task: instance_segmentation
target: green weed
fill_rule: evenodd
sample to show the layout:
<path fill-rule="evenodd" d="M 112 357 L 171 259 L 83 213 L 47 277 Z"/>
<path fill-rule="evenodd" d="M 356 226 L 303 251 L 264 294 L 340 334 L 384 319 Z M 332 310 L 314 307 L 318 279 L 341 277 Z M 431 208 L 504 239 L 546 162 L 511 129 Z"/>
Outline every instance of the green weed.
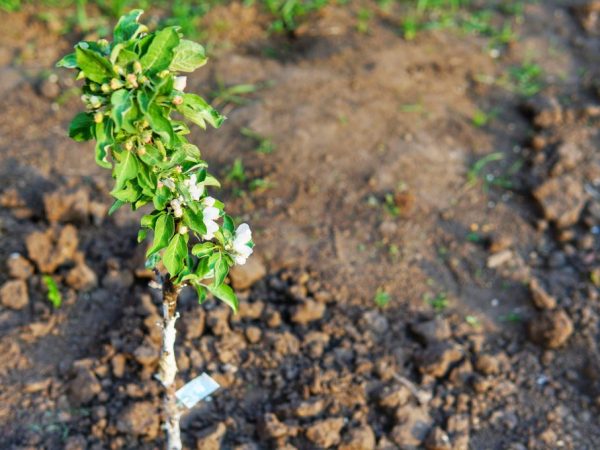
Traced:
<path fill-rule="evenodd" d="M 249 128 L 245 127 L 240 130 L 241 134 L 253 140 L 257 145 L 255 149 L 258 153 L 269 154 L 275 152 L 275 146 L 269 138 L 264 136 Z"/>
<path fill-rule="evenodd" d="M 42 280 L 45 285 L 47 289 L 47 297 L 48 301 L 52 304 L 54 308 L 59 308 L 62 303 L 62 297 L 56 282 L 52 277 L 48 275 L 43 275 Z"/>
<path fill-rule="evenodd" d="M 390 294 L 386 292 L 383 288 L 379 288 L 376 292 L 374 299 L 375 304 L 380 308 L 384 308 L 388 305 L 391 300 L 391 298 Z"/>

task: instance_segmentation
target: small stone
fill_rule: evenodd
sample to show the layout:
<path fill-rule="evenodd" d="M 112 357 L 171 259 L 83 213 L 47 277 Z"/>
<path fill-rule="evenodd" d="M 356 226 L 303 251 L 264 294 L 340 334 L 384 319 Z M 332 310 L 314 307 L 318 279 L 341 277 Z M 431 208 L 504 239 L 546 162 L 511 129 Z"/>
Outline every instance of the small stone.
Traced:
<path fill-rule="evenodd" d="M 427 411 L 422 407 L 417 407 L 409 404 L 399 408 L 396 412 L 396 423 L 390 434 L 391 439 L 398 445 L 404 448 L 416 447 L 421 445 L 427 436 L 431 426 L 432 421 Z"/>
<path fill-rule="evenodd" d="M 529 285 L 530 291 L 534 305 L 540 309 L 553 309 L 556 307 L 557 303 L 556 299 L 547 293 L 541 286 L 537 279 L 532 279 Z"/>
<path fill-rule="evenodd" d="M 275 414 L 271 413 L 268 413 L 263 416 L 262 422 L 261 420 L 259 427 L 261 431 L 267 436 L 272 439 L 278 439 L 287 436 L 289 432 L 288 426 L 281 422 Z"/>
<path fill-rule="evenodd" d="M 540 313 L 530 321 L 528 329 L 530 338 L 535 342 L 547 348 L 556 348 L 565 344 L 573 332 L 574 327 L 572 321 L 568 315 L 563 309 L 557 310 L 547 310 Z"/>
<path fill-rule="evenodd" d="M 256 255 L 251 256 L 244 265 L 237 265 L 232 268 L 229 274 L 233 287 L 237 290 L 244 290 L 250 288 L 254 283 L 263 278 L 266 274 L 266 269 L 261 259 Z"/>
<path fill-rule="evenodd" d="M 321 319 L 325 315 L 326 306 L 324 303 L 320 303 L 313 300 L 307 299 L 302 304 L 297 307 L 293 313 L 291 318 L 292 322 L 300 324 L 305 325 L 313 321 Z"/>
<path fill-rule="evenodd" d="M 137 401 L 130 404 L 117 418 L 117 427 L 118 431 L 132 435 L 139 436 L 145 436 L 149 439 L 154 439 L 160 434 L 160 415 L 153 403 L 149 401 Z"/>
<path fill-rule="evenodd" d="M 230 312 L 228 308 L 223 307 L 219 307 L 209 311 L 207 316 L 206 323 L 212 330 L 216 336 L 221 336 L 230 332 L 229 320 Z"/>
<path fill-rule="evenodd" d="M 196 446 L 197 450 L 221 450 L 221 443 L 225 434 L 227 430 L 225 423 L 219 421 L 216 425 L 201 431 L 196 441 Z"/>
<path fill-rule="evenodd" d="M 320 399 L 309 400 L 301 402 L 293 408 L 293 412 L 297 417 L 304 418 L 313 417 L 319 415 L 324 410 L 325 404 L 324 400 L 319 398 Z"/>
<path fill-rule="evenodd" d="M 398 385 L 396 386 L 387 386 L 379 393 L 378 400 L 379 405 L 384 408 L 392 409 L 394 410 L 408 402 L 412 395 L 410 391 L 406 386 L 402 385 Z"/>
<path fill-rule="evenodd" d="M 426 440 L 424 444 L 427 450 L 452 450 L 451 442 L 446 432 L 444 432 L 440 427 L 434 427 L 428 435 Z"/>
<path fill-rule="evenodd" d="M 18 253 L 10 254 L 7 264 L 8 272 L 10 277 L 18 279 L 27 279 L 32 276 L 34 272 L 34 268 L 32 264 L 24 257 Z"/>
<path fill-rule="evenodd" d="M 359 427 L 351 429 L 344 439 L 343 443 L 338 448 L 338 450 L 374 450 L 376 445 L 375 435 L 371 427 L 367 425 L 364 425 Z"/>
<path fill-rule="evenodd" d="M 78 291 L 83 292 L 88 291 L 96 287 L 98 282 L 96 274 L 92 269 L 83 262 L 80 262 L 67 273 L 66 280 L 67 285 Z"/>
<path fill-rule="evenodd" d="M 555 222 L 558 228 L 566 228 L 577 223 L 588 198 L 588 196 L 584 190 L 581 181 L 571 175 L 567 174 L 559 177 L 549 179 L 533 191 L 533 195 L 540 205 L 544 213 L 544 217 L 548 220 Z"/>
<path fill-rule="evenodd" d="M 121 378 L 124 376 L 126 367 L 126 358 L 123 354 L 119 353 L 119 354 L 114 355 L 111 361 L 112 370 L 113 374 L 116 378 Z"/>
<path fill-rule="evenodd" d="M 119 270 L 113 269 L 109 269 L 105 275 L 102 279 L 102 286 L 107 289 L 112 290 L 126 290 L 133 285 L 134 281 L 134 277 L 131 271 L 123 269 Z"/>
<path fill-rule="evenodd" d="M 462 359 L 463 353 L 461 349 L 458 345 L 445 342 L 441 342 L 435 344 L 429 345 L 423 353 L 418 359 L 419 370 L 424 374 L 430 375 L 439 378 L 444 376 L 447 372 L 451 364 L 452 364 Z"/>
<path fill-rule="evenodd" d="M 88 403 L 102 391 L 101 385 L 92 370 L 86 367 L 78 367 L 76 370 L 76 376 L 68 383 L 67 393 L 70 402 L 73 406 L 78 407 Z"/>
<path fill-rule="evenodd" d="M 361 320 L 365 329 L 368 330 L 377 335 L 385 333 L 389 327 L 388 319 L 379 312 L 375 310 L 372 310 L 365 313 Z"/>
<path fill-rule="evenodd" d="M 340 442 L 341 438 L 340 433 L 344 425 L 344 418 L 330 418 L 319 421 L 308 427 L 306 431 L 306 436 L 308 440 L 321 447 L 326 448 L 336 445 Z"/>
<path fill-rule="evenodd" d="M 249 326 L 245 331 L 245 335 L 249 343 L 256 343 L 260 341 L 262 334 L 262 332 L 260 328 L 256 326 Z"/>
<path fill-rule="evenodd" d="M 77 435 L 75 436 L 70 436 L 66 441 L 64 445 L 64 450 L 87 450 L 87 441 L 84 435 Z"/>
<path fill-rule="evenodd" d="M 501 362 L 499 358 L 488 354 L 478 355 L 475 365 L 476 370 L 485 375 L 498 375 L 501 371 Z"/>
<path fill-rule="evenodd" d="M 39 92 L 42 96 L 50 100 L 56 99 L 60 94 L 60 87 L 58 83 L 55 75 L 46 78 L 41 81 L 38 86 Z"/>
<path fill-rule="evenodd" d="M 423 322 L 411 324 L 410 327 L 411 331 L 416 334 L 421 341 L 427 344 L 431 344 L 440 341 L 448 340 L 451 336 L 451 331 L 450 326 L 447 320 L 439 317 L 437 318 Z"/>
<path fill-rule="evenodd" d="M 245 301 L 240 302 L 238 314 L 242 319 L 256 320 L 260 318 L 264 310 L 264 303 L 260 301 L 252 302 L 252 303 Z"/>
<path fill-rule="evenodd" d="M 12 280 L 6 282 L 0 289 L 0 303 L 5 307 L 17 310 L 25 308 L 29 302 L 29 298 L 26 281 L 22 280 Z"/>
<path fill-rule="evenodd" d="M 154 348 L 148 343 L 144 343 L 135 349 L 134 354 L 135 359 L 143 366 L 148 366 L 152 365 L 157 362 L 160 356 L 158 350 Z"/>

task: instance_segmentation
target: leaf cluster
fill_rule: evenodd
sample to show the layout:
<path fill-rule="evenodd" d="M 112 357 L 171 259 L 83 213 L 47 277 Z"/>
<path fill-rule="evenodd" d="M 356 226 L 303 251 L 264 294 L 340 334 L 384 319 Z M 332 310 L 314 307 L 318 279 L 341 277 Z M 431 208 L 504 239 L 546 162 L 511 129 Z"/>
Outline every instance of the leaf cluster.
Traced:
<path fill-rule="evenodd" d="M 173 284 L 192 284 L 197 290 L 201 301 L 211 292 L 236 310 L 237 300 L 232 290 L 224 281 L 236 257 L 235 245 L 236 233 L 232 219 L 223 212 L 223 204 L 208 196 L 208 188 L 219 187 L 219 181 L 207 171 L 208 165 L 201 157 L 200 149 L 187 140 L 189 121 L 204 129 L 207 124 L 218 128 L 225 119 L 199 95 L 184 92 L 186 78 L 179 76 L 183 72 L 191 72 L 205 64 L 207 60 L 204 49 L 200 44 L 182 38 L 178 27 L 172 26 L 153 32 L 138 21 L 143 11 L 134 10 L 121 17 L 114 30 L 113 40 L 83 41 L 75 45 L 75 51 L 60 60 L 56 66 L 77 70 L 77 79 L 83 80 L 82 97 L 86 110 L 76 115 L 69 128 L 69 136 L 78 141 L 95 140 L 95 156 L 97 164 L 112 171 L 114 186 L 111 193 L 115 200 L 110 213 L 127 203 L 135 210 L 147 204 L 153 205 L 153 211 L 142 218 L 138 241 L 144 240 L 149 230 L 153 232 L 153 241 L 147 252 L 147 268 L 158 268 L 164 266 Z M 245 245 L 252 247 L 253 243 L 249 240 Z"/>

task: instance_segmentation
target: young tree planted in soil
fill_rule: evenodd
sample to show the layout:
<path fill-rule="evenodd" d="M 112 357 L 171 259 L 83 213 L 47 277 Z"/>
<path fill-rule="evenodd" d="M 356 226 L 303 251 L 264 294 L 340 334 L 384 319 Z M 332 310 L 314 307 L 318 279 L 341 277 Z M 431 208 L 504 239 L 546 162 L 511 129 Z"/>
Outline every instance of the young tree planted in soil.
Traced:
<path fill-rule="evenodd" d="M 180 409 L 175 396 L 174 380 L 177 370 L 174 349 L 177 298 L 183 286 L 188 285 L 195 287 L 201 304 L 210 293 L 236 310 L 238 302 L 233 290 L 224 282 L 231 266 L 243 264 L 252 252 L 251 230 L 246 223 L 235 228 L 232 218 L 224 213 L 224 204 L 209 195 L 209 189 L 219 187 L 217 179 L 209 173 L 198 148 L 187 140 L 188 128 L 182 117 L 204 129 L 207 124 L 218 128 L 225 119 L 200 96 L 185 92 L 186 77 L 178 75 L 183 72 L 192 72 L 207 62 L 203 46 L 183 38 L 176 26 L 150 33 L 145 25 L 137 22 L 143 11 L 135 10 L 121 17 L 114 30 L 113 40 L 83 41 L 75 45 L 75 51 L 58 62 L 57 66 L 77 70 L 77 80 L 83 80 L 82 100 L 87 110 L 76 115 L 69 128 L 69 136 L 78 141 L 96 140 L 95 157 L 99 165 L 112 171 L 114 187 L 110 194 L 116 199 L 109 213 L 127 203 L 135 210 L 147 204 L 153 204 L 152 212 L 142 217 L 137 242 L 142 242 L 150 229 L 153 233 L 153 241 L 146 254 L 146 267 L 154 269 L 163 294 L 163 344 L 157 377 L 166 389 L 165 404 L 168 449 L 181 449 L 179 426 Z"/>

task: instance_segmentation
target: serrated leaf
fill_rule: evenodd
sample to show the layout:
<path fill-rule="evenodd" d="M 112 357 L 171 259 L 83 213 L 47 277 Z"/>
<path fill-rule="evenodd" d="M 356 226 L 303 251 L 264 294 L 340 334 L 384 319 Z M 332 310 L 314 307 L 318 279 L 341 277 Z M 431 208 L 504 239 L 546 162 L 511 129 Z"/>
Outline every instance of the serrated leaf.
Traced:
<path fill-rule="evenodd" d="M 203 243 L 197 244 L 192 247 L 191 253 L 199 258 L 201 258 L 210 254 L 213 252 L 216 246 L 211 242 L 205 242 Z"/>
<path fill-rule="evenodd" d="M 124 185 L 126 181 L 131 180 L 137 177 L 138 171 L 138 164 L 136 156 L 130 151 L 125 151 L 123 156 L 121 160 L 116 164 L 114 169 L 114 173 L 116 177 L 115 187 L 120 188 Z"/>
<path fill-rule="evenodd" d="M 114 76 L 114 72 L 109 61 L 97 53 L 91 50 L 82 48 L 79 45 L 75 50 L 77 66 L 82 70 L 85 75 L 85 77 L 97 83 L 101 84 Z"/>
<path fill-rule="evenodd" d="M 145 26 L 138 23 L 139 17 L 143 14 L 143 10 L 139 9 L 134 9 L 120 18 L 114 30 L 113 37 L 114 42 L 117 43 L 129 40 L 135 37 L 145 30 Z"/>
<path fill-rule="evenodd" d="M 174 49 L 174 56 L 169 68 L 172 71 L 191 72 L 204 65 L 207 61 L 204 48 L 203 46 L 195 42 L 187 40 L 181 40 L 180 44 Z"/>
<path fill-rule="evenodd" d="M 229 266 L 224 258 L 221 254 L 221 257 L 217 259 L 214 269 L 214 279 L 213 286 L 220 286 L 224 281 L 229 271 Z"/>
<path fill-rule="evenodd" d="M 108 125 L 106 120 L 102 122 L 95 124 L 95 137 L 96 141 L 95 150 L 95 159 L 97 164 L 102 167 L 110 169 L 112 167 L 111 163 L 107 160 L 108 154 L 107 148 L 108 146 L 108 135 L 106 127 Z"/>
<path fill-rule="evenodd" d="M 165 208 L 171 197 L 171 194 L 169 190 L 166 186 L 162 186 L 164 187 L 157 188 L 156 192 L 153 198 L 153 202 L 155 209 L 159 210 L 163 210 Z"/>
<path fill-rule="evenodd" d="M 127 181 L 124 185 L 118 188 L 114 188 L 110 193 L 116 199 L 126 203 L 133 203 L 137 201 L 142 193 L 138 185 L 133 183 L 132 181 Z"/>
<path fill-rule="evenodd" d="M 154 238 L 152 246 L 148 250 L 146 256 L 148 258 L 153 254 L 159 251 L 167 246 L 174 232 L 174 218 L 170 215 L 165 213 L 158 217 L 154 225 Z"/>
<path fill-rule="evenodd" d="M 143 229 L 142 229 L 138 231 L 137 240 L 138 243 L 141 243 L 147 236 L 147 230 Z"/>
<path fill-rule="evenodd" d="M 144 70 L 150 74 L 154 74 L 166 69 L 168 69 L 173 57 L 173 51 L 179 44 L 180 40 L 175 27 L 168 27 L 156 33 L 149 46 L 145 54 L 141 57 L 140 61 Z"/>
<path fill-rule="evenodd" d="M 85 113 L 81 112 L 75 116 L 70 124 L 69 129 L 69 136 L 76 141 L 86 141 L 92 139 L 94 136 L 93 132 L 97 124 L 94 122 L 93 115 L 89 113 Z"/>
<path fill-rule="evenodd" d="M 183 235 L 176 233 L 171 239 L 164 252 L 162 260 L 165 267 L 171 276 L 174 277 L 178 275 L 183 269 L 185 265 L 184 262 L 187 256 L 187 235 Z"/>
<path fill-rule="evenodd" d="M 233 309 L 237 314 L 239 302 L 234 292 L 231 287 L 226 284 L 222 284 L 218 286 L 210 285 L 209 284 L 208 288 L 213 295 L 225 303 Z"/>
<path fill-rule="evenodd" d="M 207 231 L 206 226 L 203 221 L 202 213 L 196 213 L 190 209 L 186 208 L 183 214 L 183 220 L 186 226 L 187 226 L 193 231 L 201 235 L 205 235 Z"/>
<path fill-rule="evenodd" d="M 172 141 L 174 137 L 174 133 L 170 122 L 165 116 L 166 114 L 162 111 L 160 107 L 155 104 L 151 104 L 148 108 L 147 112 L 144 115 L 153 130 L 158 133 L 167 145 Z"/>
<path fill-rule="evenodd" d="M 124 121 L 125 116 L 132 107 L 131 95 L 129 90 L 124 89 L 120 89 L 112 93 L 111 98 L 111 103 L 112 107 L 111 116 L 115 124 L 115 131 L 119 131 L 123 127 Z"/>
<path fill-rule="evenodd" d="M 60 60 L 56 63 L 56 67 L 61 67 L 70 69 L 77 68 L 77 62 L 76 55 L 75 53 L 71 53 L 66 55 Z"/>
<path fill-rule="evenodd" d="M 203 99 L 199 96 L 194 94 L 183 94 L 183 103 L 177 106 L 177 110 L 189 120 L 204 129 L 206 128 L 206 122 L 216 128 L 220 127 L 226 117 L 224 117 Z"/>

